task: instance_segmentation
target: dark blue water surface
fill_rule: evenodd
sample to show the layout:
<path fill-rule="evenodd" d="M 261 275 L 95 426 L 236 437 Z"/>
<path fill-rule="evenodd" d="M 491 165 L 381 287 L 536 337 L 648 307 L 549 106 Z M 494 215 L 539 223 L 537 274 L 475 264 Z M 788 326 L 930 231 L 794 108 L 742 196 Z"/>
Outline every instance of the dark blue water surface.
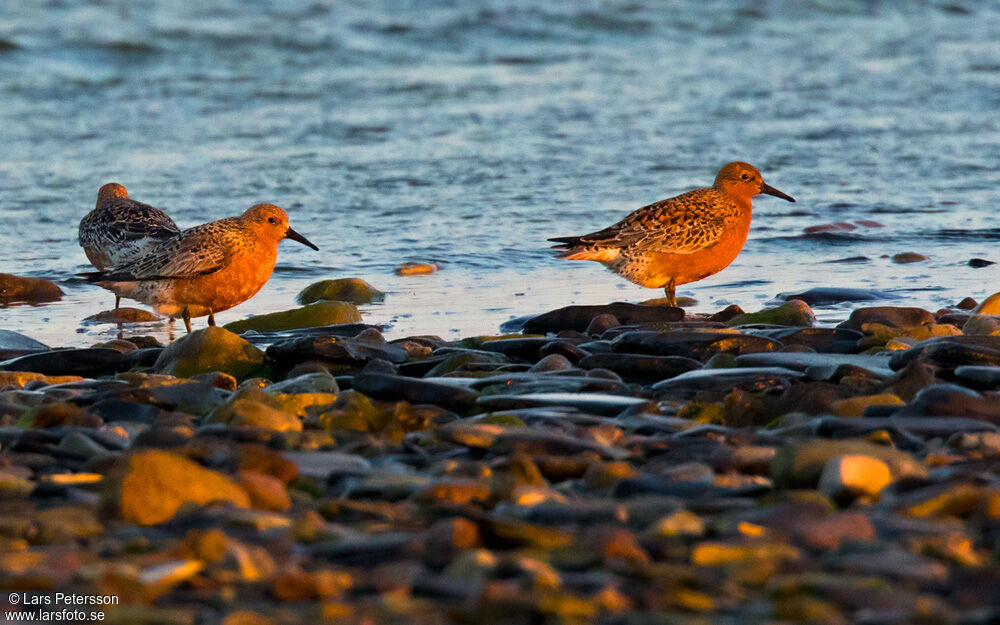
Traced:
<path fill-rule="evenodd" d="M 81 318 L 109 307 L 110 294 L 72 280 L 89 265 L 76 243 L 76 227 L 104 181 L 119 181 L 137 198 L 168 210 L 183 227 L 239 213 L 255 202 L 270 201 L 288 209 L 293 226 L 323 248 L 320 253 L 284 242 L 275 275 L 257 298 L 220 316 L 220 322 L 293 306 L 294 293 L 314 279 L 356 275 L 391 293 L 383 304 L 366 308 L 366 320 L 393 324 L 393 333 L 488 333 L 510 317 L 569 304 L 657 297 L 593 264 L 554 260 L 544 239 L 599 229 L 645 203 L 710 183 L 720 164 L 737 159 L 755 163 L 769 182 L 800 200 L 795 204 L 759 197 L 749 241 L 735 263 L 717 276 L 678 289 L 705 312 L 732 303 L 758 309 L 777 295 L 818 286 L 847 286 L 888 291 L 915 305 L 935 308 L 1000 290 L 1000 265 L 971 269 L 970 257 L 1000 260 L 1000 6 L 996 2 L 796 0 L 662 3 L 654 0 L 591 2 L 437 2 L 301 0 L 187 2 L 55 0 L 47 2 L 0 2 L 0 272 L 54 278 L 67 293 L 57 304 L 0 309 L 0 325 L 57 344 L 87 344 L 114 332 L 106 326 L 81 326 Z M 443 270 L 432 276 L 401 278 L 391 272 L 397 264 L 411 260 L 439 262 Z M 834 233 L 805 234 L 812 225 L 863 221 L 880 223 Z M 901 266 L 888 257 L 913 250 L 931 259 Z M 829 320 L 847 313 L 837 307 L 819 310 Z M 166 323 L 142 331 L 166 337 Z"/>

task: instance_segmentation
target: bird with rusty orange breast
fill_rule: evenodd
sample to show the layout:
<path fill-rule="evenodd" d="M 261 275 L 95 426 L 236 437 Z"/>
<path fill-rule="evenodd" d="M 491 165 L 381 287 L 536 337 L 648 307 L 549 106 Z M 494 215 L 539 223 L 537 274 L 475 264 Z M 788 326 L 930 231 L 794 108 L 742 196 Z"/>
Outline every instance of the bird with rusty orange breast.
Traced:
<path fill-rule="evenodd" d="M 746 162 L 731 162 L 718 171 L 713 187 L 697 189 L 638 209 L 614 225 L 587 235 L 552 238 L 561 258 L 599 262 L 632 282 L 648 288 L 664 288 L 668 305 L 676 306 L 675 286 L 697 281 L 721 271 L 733 261 L 742 249 L 747 237 L 751 220 L 751 198 L 763 193 L 794 202 L 792 197 L 765 183 L 759 171 Z"/>
<path fill-rule="evenodd" d="M 107 183 L 100 188 L 95 208 L 81 220 L 78 231 L 78 240 L 88 259 L 98 270 L 103 271 L 129 263 L 142 255 L 163 241 L 180 233 L 180 229 L 164 211 L 130 198 L 125 187 L 117 183 Z M 115 309 L 120 305 L 120 294 L 116 293 Z"/>
<path fill-rule="evenodd" d="M 90 282 L 152 306 L 158 313 L 183 318 L 187 332 L 191 331 L 190 318 L 208 315 L 208 325 L 215 325 L 214 314 L 231 308 L 249 299 L 259 291 L 271 276 L 276 262 L 278 243 L 286 237 L 318 250 L 314 244 L 291 228 L 286 213 L 279 207 L 269 204 L 257 204 L 238 217 L 230 217 L 191 228 L 161 243 L 131 262 L 106 271 L 82 274 Z"/>

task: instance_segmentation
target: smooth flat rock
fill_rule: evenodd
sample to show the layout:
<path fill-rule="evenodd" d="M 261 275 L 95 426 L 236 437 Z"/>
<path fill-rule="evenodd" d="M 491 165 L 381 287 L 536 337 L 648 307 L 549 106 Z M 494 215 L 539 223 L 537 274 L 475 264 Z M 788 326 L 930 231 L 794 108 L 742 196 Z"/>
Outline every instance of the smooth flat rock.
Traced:
<path fill-rule="evenodd" d="M 742 367 L 781 367 L 805 372 L 810 367 L 829 368 L 833 370 L 842 365 L 852 365 L 869 371 L 881 377 L 891 377 L 894 372 L 889 366 L 890 355 L 841 354 L 798 353 L 781 352 L 774 353 L 745 354 L 736 356 L 736 365 Z"/>
<path fill-rule="evenodd" d="M 976 388 L 986 390 L 993 390 L 1000 386 L 1000 366 L 963 365 L 958 367 L 954 371 L 955 377 L 964 384 Z"/>
<path fill-rule="evenodd" d="M 897 328 L 906 328 L 935 323 L 933 313 L 920 308 L 910 307 L 881 306 L 877 307 L 863 308 L 854 310 L 846 321 L 841 323 L 837 327 L 858 330 L 862 330 L 864 324 L 875 323 Z"/>
<path fill-rule="evenodd" d="M 51 349 L 48 345 L 22 334 L 8 330 L 0 329 L 0 351 L 11 350 L 26 350 L 41 351 Z"/>
<path fill-rule="evenodd" d="M 0 369 L 12 371 L 28 371 L 52 376 L 75 375 L 87 377 L 97 377 L 114 373 L 122 369 L 125 358 L 122 352 L 114 349 L 98 348 L 83 348 L 78 349 L 54 350 L 26 355 L 0 363 Z"/>
<path fill-rule="evenodd" d="M 372 465 L 370 461 L 358 455 L 335 451 L 312 451 L 308 452 L 283 452 L 283 457 L 295 464 L 300 475 L 325 479 L 332 474 L 341 475 L 365 475 L 372 471 Z"/>
<path fill-rule="evenodd" d="M 610 369 L 625 379 L 647 382 L 652 382 L 666 379 L 700 368 L 702 364 L 696 360 L 680 356 L 655 356 L 640 354 L 614 353 L 599 353 L 585 356 L 580 361 L 580 366 L 587 369 L 600 368 Z"/>
<path fill-rule="evenodd" d="M 259 332 L 277 332 L 294 329 L 360 322 L 361 314 L 353 304 L 348 302 L 320 300 L 296 309 L 258 315 L 226 324 L 225 329 L 237 333 L 241 333 L 251 330 Z"/>
<path fill-rule="evenodd" d="M 277 361 L 296 364 L 306 360 L 320 360 L 338 363 L 360 365 L 372 359 L 378 359 L 393 363 L 401 363 L 406 361 L 408 355 L 404 349 L 373 337 L 369 338 L 363 334 L 355 337 L 336 336 L 332 335 L 308 336 L 284 340 L 271 345 L 266 352 L 269 357 Z"/>
<path fill-rule="evenodd" d="M 658 392 L 716 390 L 726 390 L 737 387 L 748 392 L 761 392 L 786 389 L 792 380 L 804 377 L 803 371 L 781 367 L 738 367 L 734 368 L 702 369 L 687 372 L 652 385 L 652 390 Z"/>
<path fill-rule="evenodd" d="M 405 400 L 415 404 L 429 403 L 460 410 L 470 409 L 475 403 L 478 394 L 460 386 L 452 384 L 443 384 L 426 380 L 395 375 L 374 373 L 362 373 L 354 377 L 353 388 L 364 394 L 377 399 Z"/>
<path fill-rule="evenodd" d="M 859 302 L 897 299 L 900 297 L 892 292 L 867 289 L 829 287 L 816 287 L 800 293 L 781 293 L 776 297 L 786 300 L 801 300 L 812 306 L 825 306 L 845 302 Z"/>
<path fill-rule="evenodd" d="M 748 329 L 744 331 L 750 334 L 780 341 L 784 345 L 799 345 L 807 347 L 821 353 L 856 353 L 861 351 L 858 347 L 858 341 L 862 339 L 864 335 L 860 331 L 839 328 L 812 327 L 814 328 L 785 328 L 763 329 Z"/>
<path fill-rule="evenodd" d="M 531 318 L 524 323 L 524 332 L 557 332 L 563 330 L 574 330 L 580 332 L 585 332 L 593 319 L 599 315 L 612 315 L 623 325 L 677 321 L 684 318 L 684 309 L 664 306 L 647 306 L 621 302 L 616 302 L 605 305 L 577 305 L 560 308 Z"/>
<path fill-rule="evenodd" d="M 972 390 L 953 384 L 933 384 L 923 388 L 905 405 L 896 413 L 902 416 L 934 416 L 939 417 L 952 416 L 979 419 L 1000 424 L 1000 399 L 991 394 L 982 395 Z"/>
<path fill-rule="evenodd" d="M 895 370 L 901 369 L 914 360 L 919 359 L 941 367 L 950 369 L 965 365 L 990 366 L 1000 366 L 1000 336 L 979 335 L 961 336 L 963 335 L 933 338 L 918 343 L 910 349 L 894 354 L 889 364 Z"/>
<path fill-rule="evenodd" d="M 736 355 L 763 352 L 776 352 L 782 348 L 783 344 L 776 340 L 733 332 L 661 332 L 641 330 L 626 332 L 616 337 L 611 343 L 615 352 L 636 353 L 669 356 L 681 356 L 703 361 L 716 354 L 723 353 Z"/>
<path fill-rule="evenodd" d="M 521 395 L 495 395 L 479 397 L 476 401 L 477 405 L 488 410 L 495 410 L 514 409 L 547 406 L 562 406 L 573 407 L 588 413 L 606 415 L 615 415 L 632 406 L 645 404 L 646 400 L 639 398 L 624 396 L 589 393 L 537 393 Z"/>

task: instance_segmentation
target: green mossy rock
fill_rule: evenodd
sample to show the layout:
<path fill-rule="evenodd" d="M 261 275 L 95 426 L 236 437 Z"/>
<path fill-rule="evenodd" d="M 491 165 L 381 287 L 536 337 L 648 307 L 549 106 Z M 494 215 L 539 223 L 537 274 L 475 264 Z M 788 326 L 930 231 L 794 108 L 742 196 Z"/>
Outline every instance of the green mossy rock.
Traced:
<path fill-rule="evenodd" d="M 247 377 L 258 370 L 264 361 L 264 352 L 227 329 L 211 327 L 193 332 L 171 344 L 160 354 L 154 365 L 154 372 L 181 377 L 191 377 L 199 374 L 217 371 L 227 373 L 238 379 Z"/>
<path fill-rule="evenodd" d="M 815 325 L 816 317 L 809 305 L 800 300 L 790 300 L 779 307 L 738 315 L 727 322 L 728 327 L 753 324 L 762 324 L 798 327 L 809 327 Z"/>
<path fill-rule="evenodd" d="M 232 332 L 241 333 L 252 330 L 262 332 L 275 332 L 310 327 L 317 327 L 338 324 L 361 322 L 361 315 L 354 304 L 341 301 L 320 301 L 295 309 L 255 316 L 227 324 L 224 328 Z"/>
<path fill-rule="evenodd" d="M 251 502 L 245 491 L 226 475 L 205 468 L 183 455 L 161 450 L 146 450 L 130 454 L 117 461 L 105 480 L 102 501 L 104 507 L 126 522 L 142 525 L 156 525 L 170 520 L 183 508 L 200 506 L 216 501 L 228 502 L 240 508 L 248 508 Z"/>
<path fill-rule="evenodd" d="M 385 294 L 360 278 L 343 278 L 319 281 L 308 286 L 298 294 L 297 301 L 303 305 L 323 300 L 348 302 L 356 304 L 365 304 L 383 300 Z"/>

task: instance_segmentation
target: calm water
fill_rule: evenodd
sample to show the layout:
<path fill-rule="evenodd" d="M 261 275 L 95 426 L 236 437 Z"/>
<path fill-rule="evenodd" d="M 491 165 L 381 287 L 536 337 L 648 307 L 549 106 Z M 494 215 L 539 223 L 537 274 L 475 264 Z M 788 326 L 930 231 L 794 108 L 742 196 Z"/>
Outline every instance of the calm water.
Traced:
<path fill-rule="evenodd" d="M 711 182 L 719 165 L 736 158 L 757 164 L 768 182 L 798 198 L 796 205 L 760 196 L 748 245 L 730 269 L 677 292 L 698 299 L 696 310 L 715 310 L 731 302 L 756 310 L 778 294 L 822 285 L 885 289 L 913 304 L 933 308 L 1000 290 L 1000 264 L 975 270 L 965 263 L 974 256 L 998 261 L 1000 176 L 1000 6 L 997 2 L 797 0 L 662 3 L 654 0 L 593 2 L 246 0 L 198 3 L 184 1 L 60 0 L 20 3 L 0 0 L 0 272 L 54 278 L 68 294 L 58 304 L 0 309 L 0 325 L 60 345 L 85 345 L 115 333 L 110 326 L 81 326 L 81 318 L 110 307 L 112 295 L 71 278 L 89 267 L 76 241 L 76 228 L 104 181 L 121 181 L 136 198 L 166 209 L 184 227 L 238 213 L 260 200 L 287 207 L 294 227 L 321 247 L 319 254 L 292 242 L 283 243 L 275 276 L 256 299 L 218 316 L 220 324 L 255 313 L 291 308 L 298 289 L 322 277 L 359 276 L 390 293 L 384 304 L 365 308 L 367 321 L 392 324 L 392 334 L 488 333 L 513 316 L 569 304 L 645 299 L 659 294 L 627 283 L 595 264 L 555 260 L 545 237 L 590 232 L 649 202 Z M 398 278 L 392 267 L 411 260 L 435 261 L 444 267 L 434 276 Z M 882 223 L 841 234 L 805 235 L 809 226 L 858 220 Z M 927 262 L 896 266 L 886 256 L 911 250 L 931 256 Z M 166 338 L 166 323 L 136 330 Z M 820 311 L 828 319 L 845 315 L 844 308 Z"/>

